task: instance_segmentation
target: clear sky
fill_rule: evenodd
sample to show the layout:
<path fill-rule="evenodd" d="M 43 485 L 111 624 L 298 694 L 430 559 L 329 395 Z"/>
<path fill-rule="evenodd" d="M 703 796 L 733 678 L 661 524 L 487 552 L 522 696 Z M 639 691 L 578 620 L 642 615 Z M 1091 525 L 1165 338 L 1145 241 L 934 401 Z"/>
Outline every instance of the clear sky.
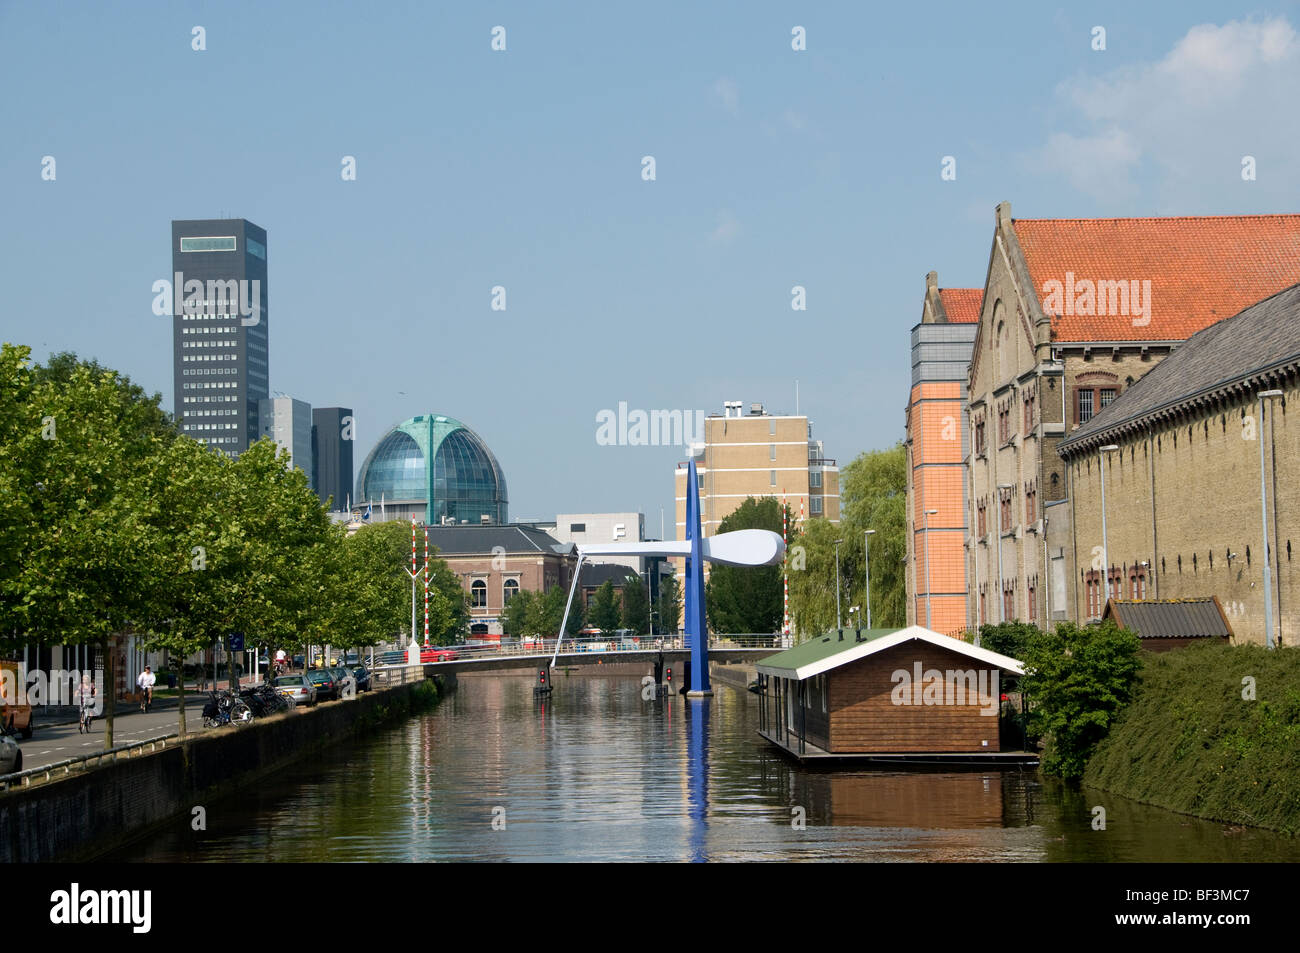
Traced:
<path fill-rule="evenodd" d="M 508 477 L 512 518 L 551 518 L 558 512 L 641 509 L 655 532 L 662 507 L 672 536 L 675 447 L 600 446 L 596 414 L 616 407 L 721 411 L 723 400 L 760 401 L 777 414 L 802 409 L 839 463 L 902 438 L 909 379 L 909 329 L 919 321 L 925 274 L 934 268 L 946 288 L 983 285 L 996 203 L 1009 199 L 1017 218 L 1300 212 L 1300 10 L 1296 3 L 881 4 L 855 3 L 13 3 L 0 0 L 0 339 L 31 345 L 37 360 L 66 349 L 124 371 L 172 407 L 170 319 L 152 314 L 152 282 L 171 275 L 171 219 L 243 216 L 268 230 L 271 388 L 321 406 L 353 406 L 358 421 L 356 464 L 391 424 L 426 411 L 459 417 L 493 447 Z M 806 288 L 807 311 L 791 310 L 793 286 Z M 493 286 L 506 288 L 506 311 L 491 310 Z M 940 179 L 943 156 L 956 158 L 956 180 Z M 356 157 L 356 181 L 341 178 L 343 156 Z M 1256 180 L 1242 181 L 1244 155 L 1256 157 Z M 806 29 L 806 51 L 792 50 L 792 27 Z M 643 156 L 655 157 L 655 181 L 642 179 Z M 42 157 L 54 156 L 56 179 L 42 179 Z M 491 49 L 495 26 L 505 27 L 505 52 Z M 204 27 L 206 50 L 192 50 L 194 26 Z M 1105 28 L 1105 50 L 1093 50 L 1095 26 Z"/>

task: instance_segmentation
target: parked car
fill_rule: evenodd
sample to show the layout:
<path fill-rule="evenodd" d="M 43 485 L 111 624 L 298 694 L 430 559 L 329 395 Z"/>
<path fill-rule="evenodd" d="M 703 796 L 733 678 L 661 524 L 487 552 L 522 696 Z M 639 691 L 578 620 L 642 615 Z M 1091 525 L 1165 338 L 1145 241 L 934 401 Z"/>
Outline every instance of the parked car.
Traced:
<path fill-rule="evenodd" d="M 14 736 L 7 727 L 0 726 L 0 774 L 7 774 L 22 771 L 22 752 Z"/>
<path fill-rule="evenodd" d="M 431 646 L 421 648 L 421 660 L 423 663 L 444 662 L 458 659 L 458 653 L 453 649 L 447 647 Z"/>
<path fill-rule="evenodd" d="M 292 655 L 292 667 L 299 670 L 303 669 L 305 662 L 305 658 L 302 654 Z"/>
<path fill-rule="evenodd" d="M 342 666 L 333 666 L 327 670 L 332 673 L 339 688 L 340 695 L 342 695 L 345 679 L 354 678 L 352 672 L 349 668 Z"/>
<path fill-rule="evenodd" d="M 273 686 L 278 693 L 290 699 L 296 704 L 312 706 L 317 703 L 318 690 L 308 677 L 303 675 L 286 675 L 274 679 Z"/>
<path fill-rule="evenodd" d="M 318 698 L 338 699 L 340 695 L 340 689 L 335 676 L 331 671 L 324 669 L 313 669 L 306 672 L 306 677 L 317 690 Z"/>
<path fill-rule="evenodd" d="M 356 679 L 358 692 L 369 691 L 372 687 L 372 677 L 370 672 L 363 666 L 358 666 L 353 669 L 354 678 Z"/>

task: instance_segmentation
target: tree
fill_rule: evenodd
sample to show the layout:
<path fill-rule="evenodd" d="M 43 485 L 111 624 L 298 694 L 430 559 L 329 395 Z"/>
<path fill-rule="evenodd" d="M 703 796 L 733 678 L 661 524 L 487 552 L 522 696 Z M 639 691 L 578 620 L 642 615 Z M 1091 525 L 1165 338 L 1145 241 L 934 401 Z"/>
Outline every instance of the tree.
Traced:
<path fill-rule="evenodd" d="M 635 633 L 645 633 L 649 631 L 650 623 L 650 603 L 642 581 L 638 576 L 629 576 L 622 587 L 622 612 L 621 619 L 622 627 L 630 629 Z"/>
<path fill-rule="evenodd" d="M 501 615 L 501 623 L 504 633 L 516 638 L 520 638 L 532 634 L 528 629 L 528 620 L 532 605 L 536 598 L 536 594 L 528 590 L 520 590 L 512 596 L 503 608 Z"/>
<path fill-rule="evenodd" d="M 158 394 L 148 398 L 124 376 L 68 356 L 59 358 L 53 367 L 27 371 L 28 349 L 5 346 L 0 368 L 5 376 L 0 386 L 13 417 L 3 423 L 0 484 L 17 489 L 21 514 L 6 506 L 6 526 L 0 533 L 8 563 L 0 575 L 0 613 L 9 642 L 98 645 L 106 659 L 105 745 L 112 746 L 115 705 L 114 636 L 133 630 L 148 613 L 154 582 L 144 501 L 133 478 L 175 437 L 168 430 Z M 8 519 L 19 516 L 17 532 Z"/>
<path fill-rule="evenodd" d="M 659 597 L 657 601 L 657 614 L 659 630 L 673 635 L 677 632 L 681 618 L 683 605 L 680 585 L 675 574 L 661 577 Z"/>
<path fill-rule="evenodd" d="M 714 564 L 710 568 L 706 591 L 709 624 L 714 631 L 732 633 L 762 633 L 779 631 L 782 623 L 783 609 L 782 566 L 740 567 Z M 753 528 L 769 530 L 780 534 L 782 530 L 782 505 L 773 497 L 758 499 L 750 497 L 720 522 L 718 534 L 736 530 Z"/>
<path fill-rule="evenodd" d="M 841 474 L 841 523 L 833 524 L 822 518 L 809 519 L 790 540 L 788 554 L 791 620 L 795 630 L 805 637 L 835 626 L 835 540 L 840 538 L 839 569 L 841 592 L 841 622 L 848 623 L 847 606 L 859 605 L 863 624 L 866 616 L 865 579 L 866 529 L 874 530 L 870 543 L 871 614 L 873 628 L 897 628 L 906 624 L 906 531 L 905 508 L 906 454 L 901 443 L 889 449 L 861 454 L 845 467 Z"/>
<path fill-rule="evenodd" d="M 1057 623 L 1054 632 L 1032 632 L 1024 656 L 1026 674 L 1021 683 L 1031 702 L 1029 726 L 1050 738 L 1042 762 L 1043 772 L 1069 779 L 1080 778 L 1095 747 L 1104 739 L 1121 709 L 1129 702 L 1140 665 L 1138 636 L 1109 620 L 1081 627 L 1065 620 Z"/>
<path fill-rule="evenodd" d="M 615 588 L 612 581 L 608 580 L 597 589 L 588 613 L 588 619 L 591 625 L 606 633 L 618 629 L 622 614 L 618 592 Z"/>

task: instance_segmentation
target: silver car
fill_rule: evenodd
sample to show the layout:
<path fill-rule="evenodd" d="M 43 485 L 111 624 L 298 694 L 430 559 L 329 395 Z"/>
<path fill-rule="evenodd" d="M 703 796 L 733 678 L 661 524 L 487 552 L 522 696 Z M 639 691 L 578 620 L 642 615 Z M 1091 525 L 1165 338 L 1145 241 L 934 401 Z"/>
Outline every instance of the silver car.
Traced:
<path fill-rule="evenodd" d="M 272 685 L 277 693 L 288 699 L 295 705 L 303 705 L 314 706 L 317 701 L 317 689 L 305 675 L 287 675 L 276 678 Z"/>
<path fill-rule="evenodd" d="M 18 772 L 22 770 L 22 753 L 16 739 L 6 727 L 0 727 L 0 775 Z"/>

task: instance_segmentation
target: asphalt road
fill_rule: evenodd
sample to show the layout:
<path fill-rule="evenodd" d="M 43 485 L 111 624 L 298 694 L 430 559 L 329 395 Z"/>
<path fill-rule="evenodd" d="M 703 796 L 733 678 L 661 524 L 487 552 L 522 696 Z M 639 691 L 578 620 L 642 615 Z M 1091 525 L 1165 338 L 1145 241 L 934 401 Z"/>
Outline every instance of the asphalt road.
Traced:
<path fill-rule="evenodd" d="M 104 719 L 95 718 L 88 735 L 79 733 L 77 724 L 45 725 L 35 722 L 33 738 L 19 741 L 23 756 L 23 769 L 31 768 L 93 753 L 104 748 Z M 164 709 L 143 713 L 128 703 L 119 703 L 114 719 L 114 744 L 119 745 L 143 741 L 173 733 L 178 730 L 179 712 L 175 703 Z M 186 698 L 187 731 L 203 730 L 202 711 L 208 695 Z"/>

